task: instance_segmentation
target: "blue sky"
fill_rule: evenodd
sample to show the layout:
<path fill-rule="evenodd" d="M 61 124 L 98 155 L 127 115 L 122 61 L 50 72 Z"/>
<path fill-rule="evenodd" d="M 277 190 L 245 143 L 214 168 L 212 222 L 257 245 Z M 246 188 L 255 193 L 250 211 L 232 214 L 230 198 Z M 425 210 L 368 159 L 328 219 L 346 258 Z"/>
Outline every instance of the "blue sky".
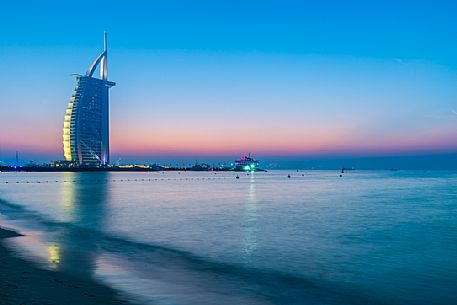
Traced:
<path fill-rule="evenodd" d="M 0 160 L 7 160 L 15 150 L 38 160 L 62 158 L 61 131 L 64 111 L 74 85 L 70 73 L 83 73 L 102 49 L 102 32 L 108 30 L 110 78 L 118 84 L 111 93 L 111 149 L 113 155 L 137 157 L 171 156 L 177 159 L 187 156 L 232 156 L 252 151 L 261 156 L 318 156 L 436 154 L 457 152 L 457 2 L 450 1 L 130 1 L 2 1 L 0 13 L 0 107 L 4 115 L 0 124 Z"/>
<path fill-rule="evenodd" d="M 427 60 L 455 67 L 457 63 L 455 52 L 457 42 L 455 37 L 457 5 L 455 1 L 327 1 L 175 1 L 79 1 L 75 2 L 55 1 L 7 1 L 2 1 L 1 19 L 2 31 L 2 46 L 58 48 L 66 46 L 99 47 L 99 33 L 107 29 L 116 43 L 115 48 L 154 50 L 201 50 L 225 52 L 273 52 L 293 54 L 311 54 L 342 55 L 381 58 L 395 58 Z"/>

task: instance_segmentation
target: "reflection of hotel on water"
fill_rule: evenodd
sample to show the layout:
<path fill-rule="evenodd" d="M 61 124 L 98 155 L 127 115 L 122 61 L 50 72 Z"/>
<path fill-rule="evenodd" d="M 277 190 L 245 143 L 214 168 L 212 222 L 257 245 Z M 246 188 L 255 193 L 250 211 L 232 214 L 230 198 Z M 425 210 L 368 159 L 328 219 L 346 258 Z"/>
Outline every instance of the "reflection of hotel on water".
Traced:
<path fill-rule="evenodd" d="M 102 172 L 91 174 L 97 176 L 97 183 L 86 182 L 82 182 L 84 173 L 65 173 L 67 180 L 72 182 L 62 184 L 60 209 L 58 214 L 61 222 L 69 223 L 59 226 L 54 234 L 51 234 L 52 241 L 49 242 L 48 251 L 49 258 L 48 260 L 51 268 L 62 270 L 68 269 L 79 274 L 92 274 L 95 269 L 95 258 L 97 251 L 95 243 L 90 242 L 92 232 L 100 229 L 103 225 L 105 213 L 108 181 L 107 177 L 110 173 Z"/>
<path fill-rule="evenodd" d="M 91 177 L 98 182 L 92 182 L 84 179 L 85 173 L 75 173 L 70 172 L 62 174 L 66 182 L 54 185 L 59 198 L 55 221 L 46 221 L 47 217 L 34 223 L 33 222 L 26 227 L 21 227 L 21 221 L 12 225 L 25 235 L 17 238 L 7 240 L 15 251 L 26 257 L 34 258 L 38 263 L 51 270 L 68 271 L 76 275 L 93 277 L 96 269 L 96 260 L 98 253 L 95 234 L 103 227 L 106 215 L 107 193 L 110 182 L 108 178 L 110 173 L 104 172 L 91 173 Z"/>

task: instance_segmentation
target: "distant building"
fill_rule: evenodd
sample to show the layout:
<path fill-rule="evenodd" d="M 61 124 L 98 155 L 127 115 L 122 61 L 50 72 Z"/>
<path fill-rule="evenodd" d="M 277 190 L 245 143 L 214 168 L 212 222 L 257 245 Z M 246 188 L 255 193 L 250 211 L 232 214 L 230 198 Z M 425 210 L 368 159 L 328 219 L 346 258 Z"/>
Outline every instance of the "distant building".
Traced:
<path fill-rule="evenodd" d="M 109 164 L 109 88 L 116 85 L 108 79 L 107 42 L 106 31 L 104 34 L 104 50 L 94 61 L 89 68 L 85 76 L 79 75 L 73 75 L 77 82 L 76 86 L 68 104 L 65 116 L 63 132 L 63 136 L 64 156 L 66 161 L 74 162 L 82 166 L 104 166 Z M 93 75 L 98 66 L 100 73 L 100 78 L 93 77 Z"/>

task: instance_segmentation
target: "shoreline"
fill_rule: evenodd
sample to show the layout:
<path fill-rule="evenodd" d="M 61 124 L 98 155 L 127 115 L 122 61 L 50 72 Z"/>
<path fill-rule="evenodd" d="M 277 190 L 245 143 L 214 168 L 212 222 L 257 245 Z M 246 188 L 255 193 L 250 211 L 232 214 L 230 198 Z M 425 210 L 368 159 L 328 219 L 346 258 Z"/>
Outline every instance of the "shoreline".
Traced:
<path fill-rule="evenodd" d="M 8 249 L 4 244 L 4 240 L 10 238 L 14 238 L 22 236 L 20 233 L 0 226 L 0 302 L 2 305 L 29 304 L 65 304 L 69 305 L 92 304 L 133 304 L 126 300 L 115 290 L 92 279 L 84 279 L 60 272 L 41 269 L 35 266 L 30 262 L 17 257 L 14 252 Z"/>

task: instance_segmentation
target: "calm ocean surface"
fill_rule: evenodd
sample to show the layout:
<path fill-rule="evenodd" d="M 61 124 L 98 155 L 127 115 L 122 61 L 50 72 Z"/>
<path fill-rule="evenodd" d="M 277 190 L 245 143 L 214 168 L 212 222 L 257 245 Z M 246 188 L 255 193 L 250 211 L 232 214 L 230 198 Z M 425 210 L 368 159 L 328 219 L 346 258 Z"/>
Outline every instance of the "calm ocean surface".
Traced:
<path fill-rule="evenodd" d="M 0 220 L 2 224 L 18 228 L 28 236 L 8 240 L 8 245 L 22 256 L 46 268 L 94 278 L 121 291 L 141 304 L 441 304 L 457 304 L 457 171 L 350 171 L 339 177 L 339 171 L 272 171 L 267 173 L 240 174 L 240 179 L 235 179 L 236 173 L 187 172 L 172 173 L 0 173 Z"/>

